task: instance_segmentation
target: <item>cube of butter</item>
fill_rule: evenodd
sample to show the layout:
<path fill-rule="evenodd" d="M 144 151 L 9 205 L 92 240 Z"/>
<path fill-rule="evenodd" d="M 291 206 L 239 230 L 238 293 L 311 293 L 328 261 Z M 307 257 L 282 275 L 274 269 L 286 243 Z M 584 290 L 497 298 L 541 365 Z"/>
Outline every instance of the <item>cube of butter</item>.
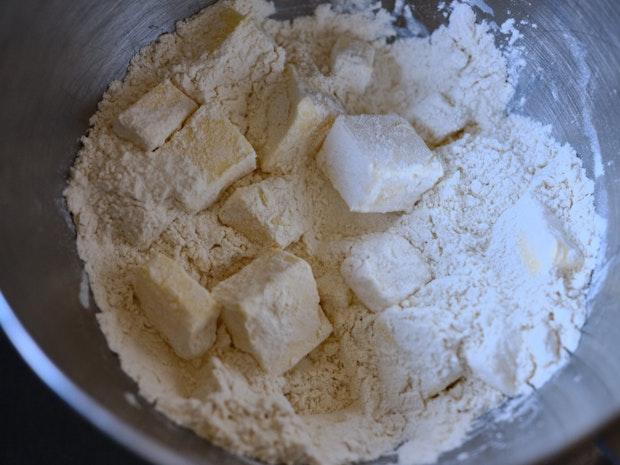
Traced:
<path fill-rule="evenodd" d="M 467 120 L 466 114 L 460 109 L 451 104 L 444 96 L 439 93 L 432 93 L 413 106 L 407 115 L 412 120 L 415 127 L 426 141 L 433 144 L 438 144 L 449 136 L 461 130 L 466 126 Z"/>
<path fill-rule="evenodd" d="M 431 274 L 428 266 L 418 252 L 407 240 L 400 236 L 388 233 L 380 233 L 366 236 L 359 242 L 353 245 L 350 254 L 343 262 L 341 266 L 341 273 L 345 281 L 363 304 L 373 311 L 378 312 L 400 302 L 410 295 L 414 293 L 431 279 Z"/>
<path fill-rule="evenodd" d="M 268 372 L 277 375 L 284 373 L 295 365 L 306 355 L 321 343 L 332 332 L 332 326 L 325 316 L 319 304 L 319 297 L 312 271 L 308 263 L 292 254 L 282 251 L 273 251 L 260 256 L 236 274 L 217 285 L 213 291 L 213 295 L 222 306 L 223 320 L 237 348 L 253 355 L 261 367 Z"/>
<path fill-rule="evenodd" d="M 407 121 L 396 115 L 370 115 L 348 116 L 343 115 L 338 117 L 330 129 L 317 158 L 319 165 L 352 211 L 361 212 L 390 212 L 411 210 L 417 200 L 443 176 L 442 163 L 428 147 Z"/>
<path fill-rule="evenodd" d="M 531 285 L 535 286 L 540 279 L 545 280 L 552 274 L 566 275 L 583 267 L 583 255 L 579 248 L 564 230 L 559 220 L 549 210 L 530 194 L 526 194 L 500 216 L 494 225 L 490 242 L 486 254 L 492 267 L 502 276 L 506 276 L 507 269 L 515 273 L 514 279 L 523 286 Z"/>
<path fill-rule="evenodd" d="M 182 40 L 178 45 L 181 49 L 184 57 L 191 59 L 197 59 L 201 56 L 215 52 L 229 36 L 239 25 L 245 17 L 237 11 L 223 4 L 223 2 L 218 2 L 210 7 L 208 12 L 202 13 L 193 17 L 192 21 L 182 22 L 177 25 L 177 32 L 182 38 L 192 37 L 192 40 Z"/>
<path fill-rule="evenodd" d="M 172 347 L 178 356 L 187 359 L 198 357 L 211 347 L 215 339 L 219 307 L 209 292 L 190 276 L 173 260 L 161 254 L 157 254 L 137 271 L 134 281 L 134 289 L 143 310 L 152 324 Z"/>
<path fill-rule="evenodd" d="M 268 122 L 266 140 L 263 146 L 258 149 L 259 162 L 262 170 L 266 172 L 288 173 L 305 161 L 309 155 L 313 155 L 318 149 L 336 115 L 342 112 L 341 105 L 329 96 L 314 88 L 304 80 L 293 66 L 288 66 L 285 71 L 285 85 L 269 99 L 266 117 Z"/>
<path fill-rule="evenodd" d="M 341 36 L 336 42 L 331 51 L 331 74 L 336 80 L 340 89 L 342 83 L 346 83 L 346 87 L 355 92 L 360 93 L 364 91 L 370 82 L 373 71 L 373 64 L 375 52 L 374 48 L 367 43 L 344 36 Z"/>
<path fill-rule="evenodd" d="M 171 134 L 180 128 L 185 120 L 199 107 L 195 102 L 174 86 L 172 82 L 167 79 L 148 92 L 135 103 L 119 115 L 114 125 L 114 130 L 119 136 L 132 142 L 146 151 L 151 151 L 163 144 Z"/>
<path fill-rule="evenodd" d="M 374 334 L 375 340 L 373 345 L 376 356 L 380 382 L 387 397 L 398 399 L 401 394 L 409 389 L 417 390 L 424 399 L 434 396 L 459 379 L 463 374 L 463 368 L 457 354 L 460 342 L 459 338 L 449 330 L 449 321 L 445 320 L 445 314 L 432 308 L 392 308 L 379 315 L 374 322 Z"/>
<path fill-rule="evenodd" d="M 198 181 L 183 191 L 178 193 L 179 199 L 189 211 L 197 211 L 205 208 L 212 204 L 223 190 L 235 181 L 253 171 L 256 167 L 256 155 L 254 149 L 239 131 L 236 126 L 226 119 L 218 119 L 210 117 L 205 107 L 201 107 L 188 121 L 183 128 L 174 135 L 171 140 L 159 149 L 159 153 L 168 157 L 183 157 L 190 160 L 195 167 Z"/>
<path fill-rule="evenodd" d="M 220 29 L 215 31 L 216 37 L 205 41 L 204 46 L 207 52 L 196 60 L 175 67 L 174 81 L 186 93 L 202 103 L 212 102 L 222 97 L 217 90 L 230 85 L 239 86 L 243 83 L 257 82 L 266 77 L 271 71 L 271 65 L 277 62 L 279 55 L 283 52 L 252 18 L 248 17 L 239 18 L 235 13 L 225 13 L 226 24 Z M 225 95 L 229 99 L 240 98 L 245 101 L 246 95 Z"/>
<path fill-rule="evenodd" d="M 564 354 L 559 333 L 553 326 L 553 321 L 545 321 L 545 316 L 534 322 L 530 319 L 525 325 L 523 321 L 506 321 L 502 318 L 496 318 L 496 309 L 492 315 L 484 315 L 478 321 L 483 330 L 473 334 L 463 347 L 464 358 L 471 371 L 472 375 L 509 396 L 514 396 L 531 392 L 532 387 L 539 387 L 547 381 L 555 371 L 547 368 L 558 364 Z"/>
<path fill-rule="evenodd" d="M 254 242 L 265 243 L 284 248 L 293 242 L 299 239 L 306 229 L 306 220 L 302 203 L 294 183 L 288 177 L 272 177 L 260 182 L 237 189 L 224 204 L 219 213 L 219 218 L 224 224 L 232 227 Z"/>

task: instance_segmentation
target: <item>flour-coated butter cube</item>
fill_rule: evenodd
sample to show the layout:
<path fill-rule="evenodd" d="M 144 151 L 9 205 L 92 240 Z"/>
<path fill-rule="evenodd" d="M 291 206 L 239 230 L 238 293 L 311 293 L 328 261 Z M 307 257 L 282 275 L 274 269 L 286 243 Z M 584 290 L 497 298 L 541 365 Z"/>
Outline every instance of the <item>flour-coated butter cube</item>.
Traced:
<path fill-rule="evenodd" d="M 360 93 L 364 91 L 370 82 L 372 76 L 375 51 L 373 47 L 367 43 L 344 36 L 338 38 L 330 53 L 331 75 L 336 79 L 339 88 L 344 87 L 355 92 Z"/>
<path fill-rule="evenodd" d="M 343 115 L 338 117 L 330 129 L 317 158 L 318 164 L 353 212 L 390 212 L 411 210 L 422 194 L 433 186 L 443 174 L 442 163 L 428 147 L 407 121 L 396 115 L 370 115 L 348 116 Z"/>
<path fill-rule="evenodd" d="M 197 170 L 198 178 L 194 185 L 177 194 L 186 208 L 191 211 L 198 211 L 211 205 L 223 190 L 235 181 L 253 171 L 256 167 L 256 155 L 253 148 L 235 125 L 225 118 L 212 118 L 205 107 L 201 107 L 187 122 L 184 127 L 173 136 L 170 141 L 159 149 L 159 154 L 166 157 L 184 158 L 190 161 Z"/>
<path fill-rule="evenodd" d="M 464 128 L 467 123 L 467 117 L 463 110 L 453 105 L 441 93 L 432 93 L 413 106 L 407 115 L 412 121 L 414 126 L 420 133 L 425 140 L 433 144 L 437 144 L 444 140 L 449 136 L 456 133 Z"/>
<path fill-rule="evenodd" d="M 321 343 L 332 332 L 332 327 L 320 308 L 316 283 L 309 264 L 292 254 L 281 251 L 272 251 L 260 256 L 236 274 L 217 285 L 213 291 L 213 295 L 222 306 L 222 317 L 236 347 L 254 356 L 261 367 L 268 372 L 276 375 L 284 373 L 295 365 L 306 355 Z"/>
<path fill-rule="evenodd" d="M 350 254 L 343 262 L 341 268 L 341 273 L 345 281 L 363 304 L 373 311 L 379 312 L 392 305 L 397 304 L 416 291 L 431 279 L 431 274 L 428 266 L 417 250 L 405 239 L 401 236 L 388 233 L 380 233 L 367 236 L 352 246 Z"/>
<path fill-rule="evenodd" d="M 380 381 L 388 397 L 398 399 L 401 393 L 411 389 L 418 391 L 422 398 L 426 399 L 437 394 L 463 376 L 463 368 L 457 354 L 460 339 L 449 330 L 449 323 L 445 314 L 432 308 L 392 308 L 378 315 L 374 323 L 374 350 L 376 355 Z"/>
<path fill-rule="evenodd" d="M 306 229 L 307 223 L 304 213 L 303 202 L 293 180 L 287 177 L 271 177 L 263 181 L 244 187 L 239 188 L 226 200 L 219 213 L 219 218 L 224 224 L 234 228 L 249 239 L 257 243 L 264 243 L 284 248 L 293 242 L 299 239 Z"/>
<path fill-rule="evenodd" d="M 137 271 L 134 280 L 134 289 L 143 310 L 151 323 L 172 347 L 178 356 L 187 359 L 198 357 L 210 348 L 215 340 L 219 307 L 209 292 L 196 281 L 175 261 L 161 254 L 157 254 Z"/>
<path fill-rule="evenodd" d="M 583 265 L 583 255 L 576 243 L 572 240 L 563 228 L 558 218 L 530 194 L 526 193 L 511 207 L 506 210 L 499 218 L 494 225 L 490 242 L 486 254 L 492 266 L 496 268 L 498 273 L 503 274 L 508 270 L 517 271 L 519 280 L 545 279 L 551 274 L 567 274 L 580 269 Z"/>
<path fill-rule="evenodd" d="M 317 151 L 336 115 L 342 112 L 340 104 L 330 97 L 308 83 L 293 66 L 287 66 L 284 75 L 285 83 L 270 98 L 267 104 L 266 119 L 268 121 L 266 139 L 264 145 L 258 149 L 260 166 L 263 171 L 271 173 L 289 173 Z"/>
<path fill-rule="evenodd" d="M 175 68 L 174 81 L 185 92 L 201 103 L 217 103 L 218 95 L 218 88 L 254 81 L 258 81 L 271 72 L 270 65 L 276 62 L 282 52 L 269 35 L 265 34 L 257 23 L 250 17 L 239 18 L 233 13 L 228 13 L 228 23 L 218 33 L 217 40 L 206 42 L 206 53 L 188 65 L 180 65 Z M 233 95 L 225 96 L 232 99 Z"/>
<path fill-rule="evenodd" d="M 187 40 L 177 41 L 177 45 L 184 58 L 191 60 L 199 58 L 206 54 L 210 54 L 217 50 L 228 36 L 236 29 L 244 18 L 242 14 L 232 8 L 224 5 L 224 2 L 218 2 L 209 7 L 208 13 L 204 11 L 192 18 L 192 21 L 180 22 L 177 26 L 176 31 L 179 36 L 184 38 L 192 37 L 192 40 Z"/>
<path fill-rule="evenodd" d="M 184 121 L 197 109 L 198 105 L 177 88 L 168 78 L 148 92 L 135 103 L 119 115 L 114 125 L 114 130 L 119 136 L 132 142 L 147 151 L 151 151 L 165 143 L 168 137 L 181 127 Z"/>
<path fill-rule="evenodd" d="M 562 344 L 557 330 L 552 327 L 550 321 L 538 321 L 534 324 L 530 319 L 525 325 L 518 322 L 507 322 L 503 319 L 490 317 L 480 323 L 484 329 L 478 335 L 471 338 L 464 346 L 464 358 L 474 376 L 509 396 L 514 396 L 530 392 L 533 387 L 541 387 L 555 371 L 548 368 L 558 364 L 562 356 Z"/>

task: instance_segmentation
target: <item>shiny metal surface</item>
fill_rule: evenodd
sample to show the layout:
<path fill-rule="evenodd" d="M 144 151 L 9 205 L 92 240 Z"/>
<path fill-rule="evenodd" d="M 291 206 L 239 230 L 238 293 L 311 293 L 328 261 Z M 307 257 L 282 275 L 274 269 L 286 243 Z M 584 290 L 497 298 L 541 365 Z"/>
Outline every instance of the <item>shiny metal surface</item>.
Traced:
<path fill-rule="evenodd" d="M 94 305 L 85 310 L 79 303 L 81 268 L 73 242 L 73 231 L 62 201 L 62 189 L 79 144 L 78 140 L 109 81 L 122 76 L 131 56 L 164 31 L 171 30 L 175 20 L 185 17 L 208 4 L 208 0 L 147 1 L 47 0 L 4 0 L 0 5 L 0 287 L 5 299 L 0 299 L 0 323 L 18 349 L 39 375 L 70 404 L 107 433 L 153 462 L 169 464 L 247 464 L 176 426 L 141 401 L 132 401 L 136 385 L 121 372 L 117 358 L 109 351 L 96 325 Z M 567 368 L 536 393 L 514 422 L 482 422 L 472 439 L 460 449 L 442 456 L 443 464 L 525 464 L 560 450 L 620 416 L 620 165 L 620 99 L 620 3 L 614 0 L 539 0 L 535 2 L 488 0 L 501 24 L 508 8 L 512 15 L 537 23 L 538 29 L 525 28 L 528 65 L 522 74 L 518 95 L 529 95 L 522 112 L 554 125 L 555 135 L 576 147 L 592 176 L 595 171 L 596 132 L 605 172 L 597 181 L 598 208 L 609 217 L 609 233 L 604 264 L 608 272 L 592 302 L 592 315 L 585 328 L 582 343 Z M 415 14 L 431 29 L 442 21 L 434 2 L 418 1 Z M 282 17 L 310 12 L 318 2 L 276 1 Z"/>

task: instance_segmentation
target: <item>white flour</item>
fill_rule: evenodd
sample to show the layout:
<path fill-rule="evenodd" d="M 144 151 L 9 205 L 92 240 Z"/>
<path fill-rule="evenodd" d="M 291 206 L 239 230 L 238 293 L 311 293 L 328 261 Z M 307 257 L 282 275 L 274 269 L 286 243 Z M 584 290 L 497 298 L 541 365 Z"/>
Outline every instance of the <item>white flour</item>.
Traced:
<path fill-rule="evenodd" d="M 123 369 L 138 383 L 141 394 L 169 417 L 219 445 L 271 463 L 335 464 L 376 458 L 402 445 L 402 463 L 428 463 L 463 441 L 473 419 L 504 401 L 504 394 L 477 378 L 467 365 L 467 353 L 508 328 L 532 343 L 524 353 L 518 341 L 507 347 L 516 371 L 524 374 L 515 391 L 522 393 L 545 382 L 566 361 L 566 349 L 575 349 L 586 316 L 585 295 L 595 262 L 601 231 L 594 212 L 593 187 L 574 151 L 552 139 L 549 129 L 527 118 L 504 113 L 513 91 L 508 79 L 507 64 L 486 25 L 477 24 L 470 6 L 456 3 L 448 27 L 439 28 L 430 38 L 405 38 L 388 45 L 386 38 L 393 34 L 390 15 L 383 11 L 373 13 L 358 0 L 356 14 L 339 13 L 322 5 L 313 16 L 287 23 L 266 19 L 272 7 L 257 0 L 242 0 L 228 4 L 250 15 L 274 38 L 279 47 L 266 47 L 253 66 L 233 60 L 223 63 L 211 85 L 213 93 L 193 96 L 233 121 L 244 131 L 254 123 L 265 87 L 277 81 L 286 60 L 311 74 L 317 85 L 339 97 L 348 113 L 397 113 L 411 120 L 415 106 L 437 94 L 466 129 L 431 142 L 446 167 L 443 180 L 424 195 L 412 212 L 405 214 L 353 214 L 311 159 L 294 174 L 308 210 L 309 232 L 286 249 L 310 262 L 318 283 L 323 308 L 334 327 L 334 334 L 284 376 L 267 376 L 250 356 L 234 348 L 224 326 L 220 325 L 215 346 L 199 359 L 181 361 L 147 321 L 135 299 L 130 282 L 135 268 L 146 260 L 150 251 L 159 251 L 175 259 L 208 290 L 240 269 L 269 244 L 256 244 L 218 221 L 219 208 L 235 189 L 266 178 L 258 171 L 233 184 L 212 207 L 195 214 L 178 207 L 173 198 L 186 187 L 181 180 L 193 176 L 190 168 L 149 157 L 110 130 L 115 117 L 163 79 L 183 70 L 192 73 L 192 63 L 209 44 L 209 23 L 220 4 L 179 25 L 177 34 L 166 34 L 135 57 L 123 82 L 114 82 L 104 96 L 78 158 L 66 196 L 78 230 L 77 242 L 99 309 L 98 320 L 112 350 L 118 353 Z M 527 191 L 559 219 L 585 259 L 581 270 L 566 277 L 552 275 L 532 292 L 508 271 L 499 274 L 485 255 L 496 220 Z M 433 279 L 418 292 L 379 317 L 362 306 L 345 284 L 339 272 L 341 262 L 361 235 L 386 231 L 406 238 L 428 262 Z M 349 87 L 329 78 L 331 47 L 343 36 L 367 42 L 374 48 L 374 69 L 370 86 L 360 94 L 355 81 Z M 458 370 L 457 381 L 436 395 L 423 396 L 417 386 L 445 361 Z M 406 360 L 404 374 L 394 349 L 388 327 L 413 328 L 397 337 L 413 357 Z M 145 251 L 128 244 L 128 237 L 157 238 Z"/>

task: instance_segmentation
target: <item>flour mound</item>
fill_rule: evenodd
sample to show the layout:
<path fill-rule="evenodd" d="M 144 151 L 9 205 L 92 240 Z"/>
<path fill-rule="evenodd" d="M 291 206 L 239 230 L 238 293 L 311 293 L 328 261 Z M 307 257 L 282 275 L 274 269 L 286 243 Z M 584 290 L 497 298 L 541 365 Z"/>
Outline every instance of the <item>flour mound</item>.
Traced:
<path fill-rule="evenodd" d="M 272 463 L 332 465 L 377 458 L 406 443 L 408 464 L 427 463 L 462 443 L 474 419 L 505 401 L 506 395 L 479 377 L 468 364 L 467 352 L 491 345 L 487 337 L 515 327 L 519 337 L 538 343 L 524 357 L 517 343 L 503 341 L 519 376 L 518 393 L 525 393 L 547 381 L 566 361 L 568 351 L 575 349 L 586 314 L 586 295 L 602 232 L 594 210 L 593 187 L 573 149 L 554 140 L 549 129 L 525 117 L 505 114 L 513 92 L 505 56 L 496 46 L 488 25 L 478 23 L 470 6 L 455 2 L 447 25 L 429 36 L 388 40 L 396 34 L 389 14 L 360 1 L 319 6 L 313 15 L 285 23 L 268 18 L 274 7 L 259 0 L 222 2 L 177 25 L 177 33 L 163 35 L 134 58 L 124 79 L 112 83 L 100 103 L 74 167 L 66 196 L 78 230 L 77 243 L 100 311 L 97 317 L 111 349 L 118 354 L 123 369 L 138 383 L 141 395 L 175 422 L 232 451 Z M 334 327 L 333 335 L 281 377 L 265 374 L 251 356 L 236 349 L 221 321 L 214 346 L 201 357 L 188 362 L 177 357 L 147 320 L 132 292 L 132 276 L 154 251 L 172 257 L 208 290 L 244 267 L 272 244 L 252 241 L 219 220 L 220 209 L 235 189 L 270 178 L 259 170 L 233 183 L 212 206 L 196 213 L 179 207 L 176 199 L 195 174 L 191 166 L 148 155 L 112 131 L 116 116 L 167 77 L 191 90 L 198 86 L 203 90 L 193 96 L 216 114 L 228 117 L 247 137 L 260 132 L 261 109 L 273 86 L 280 82 L 286 64 L 294 64 L 317 88 L 341 102 L 347 114 L 397 114 L 410 121 L 442 161 L 446 174 L 407 214 L 353 213 L 311 158 L 291 175 L 306 215 L 303 236 L 286 249 L 310 263 L 318 284 L 322 308 Z M 499 273 L 485 256 L 497 219 L 527 192 L 560 221 L 583 257 L 583 267 L 569 276 L 550 276 L 534 288 L 520 286 L 511 269 Z M 370 234 L 398 235 L 412 245 L 429 267 L 431 280 L 418 291 L 381 314 L 366 309 L 344 282 L 339 269 L 353 246 Z M 209 33 L 225 5 L 253 18 L 257 27 L 226 42 L 220 52 L 208 52 L 219 38 Z M 360 78 L 346 66 L 338 79 L 331 79 L 332 49 L 336 44 L 355 43 L 373 63 L 370 81 L 362 62 Z M 260 43 L 243 61 L 225 51 L 246 50 L 257 39 Z M 258 37 L 258 33 L 271 37 L 275 44 Z"/>

